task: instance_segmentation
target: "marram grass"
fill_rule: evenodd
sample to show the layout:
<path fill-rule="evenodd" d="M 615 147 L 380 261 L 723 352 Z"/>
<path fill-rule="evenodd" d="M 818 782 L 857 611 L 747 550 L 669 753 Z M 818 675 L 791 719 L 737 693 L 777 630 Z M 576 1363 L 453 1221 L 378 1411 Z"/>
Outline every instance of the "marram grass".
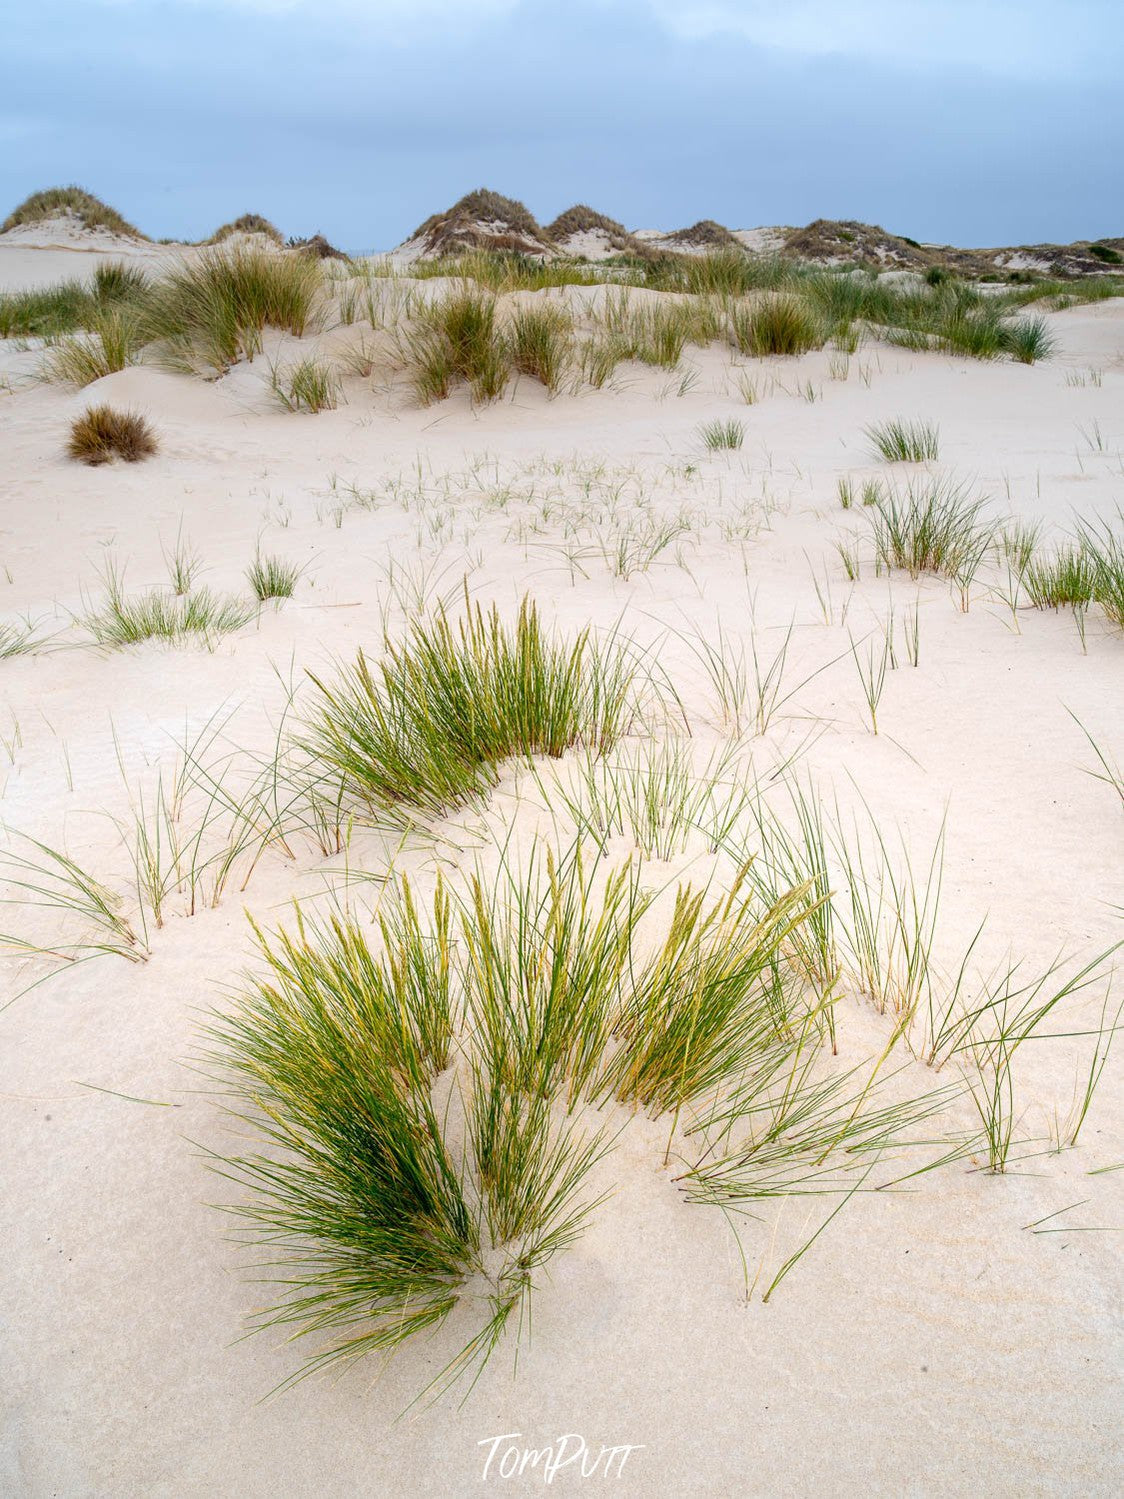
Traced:
<path fill-rule="evenodd" d="M 596 644 L 587 631 L 566 643 L 544 627 L 534 604 L 525 600 L 514 627 L 505 625 L 497 612 L 470 606 L 455 625 L 443 609 L 413 625 L 403 646 L 388 646 L 383 660 L 373 668 L 363 653 L 332 682 L 314 677 L 320 700 L 309 723 L 308 748 L 343 777 L 353 794 L 377 810 L 411 809 L 437 815 L 457 807 L 495 782 L 497 764 L 512 755 L 558 755 L 577 743 L 607 749 L 628 725 L 632 710 L 633 665 L 622 643 Z"/>
<path fill-rule="evenodd" d="M 425 902 L 403 878 L 391 877 L 373 923 L 343 916 L 258 936 L 260 957 L 227 1016 L 210 1027 L 209 1069 L 224 1082 L 240 1138 L 237 1154 L 215 1154 L 214 1165 L 240 1188 L 232 1210 L 262 1248 L 274 1296 L 252 1325 L 309 1341 L 310 1357 L 289 1379 L 399 1347 L 459 1309 L 473 1319 L 465 1341 L 431 1382 L 439 1388 L 480 1367 L 538 1287 L 541 1267 L 577 1240 L 612 1188 L 605 1158 L 634 1105 L 666 1120 L 686 1197 L 727 1206 L 800 1193 L 850 1194 L 878 1163 L 929 1141 L 906 1137 L 948 1101 L 954 1088 L 872 1106 L 881 1060 L 859 1086 L 852 1074 L 821 1076 L 826 1004 L 806 991 L 786 958 L 791 938 L 817 908 L 805 883 L 764 899 L 743 871 L 725 896 L 681 885 L 670 914 L 661 914 L 634 861 L 608 869 L 575 853 L 473 877 L 459 894 L 439 882 Z"/>

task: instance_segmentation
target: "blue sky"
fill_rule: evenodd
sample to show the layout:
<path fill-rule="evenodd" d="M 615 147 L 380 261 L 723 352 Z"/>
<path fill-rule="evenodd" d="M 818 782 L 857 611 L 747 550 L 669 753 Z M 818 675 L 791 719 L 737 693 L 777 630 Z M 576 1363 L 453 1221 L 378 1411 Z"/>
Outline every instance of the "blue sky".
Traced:
<path fill-rule="evenodd" d="M 155 236 L 200 237 L 242 211 L 263 212 L 288 233 L 322 232 L 347 249 L 387 248 L 464 192 L 482 184 L 523 200 L 542 221 L 581 200 L 635 227 L 673 228 L 710 216 L 735 228 L 834 217 L 865 219 L 919 239 L 982 245 L 1124 235 L 1124 0 L 755 0 L 25 0 L 9 0 L 0 53 L 0 211 L 42 186 L 77 180 Z"/>

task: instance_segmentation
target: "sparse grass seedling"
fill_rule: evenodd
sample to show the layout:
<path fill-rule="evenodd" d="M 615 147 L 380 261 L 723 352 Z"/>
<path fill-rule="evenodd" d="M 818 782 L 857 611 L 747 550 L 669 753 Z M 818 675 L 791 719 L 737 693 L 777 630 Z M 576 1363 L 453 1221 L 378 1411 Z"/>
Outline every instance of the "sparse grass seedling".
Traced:
<path fill-rule="evenodd" d="M 735 419 L 722 420 L 716 419 L 702 424 L 698 430 L 699 439 L 709 451 L 732 450 L 741 449 L 745 434 L 745 424 Z"/>

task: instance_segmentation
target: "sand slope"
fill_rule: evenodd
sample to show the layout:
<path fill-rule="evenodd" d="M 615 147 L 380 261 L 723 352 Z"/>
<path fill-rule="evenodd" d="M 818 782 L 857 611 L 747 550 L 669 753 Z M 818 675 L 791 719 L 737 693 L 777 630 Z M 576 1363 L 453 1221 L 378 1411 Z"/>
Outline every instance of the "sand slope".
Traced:
<path fill-rule="evenodd" d="M 528 590 L 565 629 L 616 624 L 655 644 L 681 692 L 701 754 L 724 738 L 708 687 L 679 632 L 757 634 L 775 649 L 793 621 L 792 680 L 819 671 L 747 753 L 764 771 L 820 727 L 801 769 L 853 807 L 860 796 L 923 857 L 947 816 L 943 943 L 955 955 L 988 912 L 987 956 L 1047 964 L 1061 946 L 1088 955 L 1122 936 L 1124 818 L 1067 709 L 1124 759 L 1124 637 L 1090 615 L 1085 648 L 1067 616 L 1010 610 L 980 582 L 965 614 L 942 581 L 878 578 L 869 563 L 851 591 L 834 545 L 866 524 L 837 506 L 837 478 L 883 473 L 861 432 L 872 420 L 923 416 L 941 425 L 941 471 L 970 479 L 1005 512 L 1064 536 L 1076 515 L 1110 515 L 1124 493 L 1124 304 L 1053 314 L 1059 357 L 1029 369 L 865 346 L 835 379 L 829 353 L 752 365 L 762 398 L 746 407 L 722 351 L 687 351 L 698 380 L 683 396 L 666 373 L 623 367 L 616 388 L 549 400 L 527 381 L 498 405 L 473 411 L 463 395 L 419 411 L 402 391 L 350 378 L 347 404 L 313 418 L 278 413 L 265 391 L 266 360 L 300 353 L 293 340 L 268 339 L 264 357 L 211 385 L 138 367 L 81 392 L 21 382 L 38 356 L 0 345 L 13 393 L 0 396 L 1 616 L 36 616 L 70 648 L 1 660 L 2 820 L 124 880 L 128 864 L 114 822 L 189 734 L 229 706 L 233 744 L 265 750 L 287 678 L 404 628 L 403 566 L 434 596 L 455 593 L 466 572 L 474 597 L 510 610 Z M 504 1345 L 468 1399 L 400 1415 L 456 1348 L 456 1326 L 396 1359 L 258 1403 L 298 1362 L 277 1339 L 234 1340 L 261 1299 L 211 1202 L 229 1197 L 200 1156 L 228 1130 L 190 1061 L 204 1010 L 216 1006 L 251 952 L 242 905 L 270 923 L 322 887 L 323 861 L 268 859 L 248 889 L 191 918 L 173 912 L 143 965 L 109 958 L 74 966 L 0 1012 L 6 1267 L 1 1289 L 0 1491 L 11 1496 L 443 1496 L 480 1493 L 488 1439 L 507 1432 L 535 1448 L 573 1431 L 593 1445 L 638 1445 L 614 1491 L 639 1495 L 1113 1495 L 1121 1490 L 1123 1173 L 1124 1056 L 1117 1047 L 1077 1150 L 1040 1154 L 1002 1179 L 960 1163 L 906 1191 L 855 1198 L 765 1306 L 759 1289 L 827 1210 L 796 1201 L 741 1227 L 753 1296 L 722 1214 L 684 1204 L 661 1167 L 662 1129 L 637 1124 L 608 1163 L 615 1195 L 577 1246 L 552 1264 L 515 1377 Z M 135 588 L 161 583 L 177 534 L 190 539 L 213 589 L 236 590 L 258 543 L 306 568 L 294 600 L 207 649 L 146 646 L 110 655 L 80 648 L 67 611 L 80 612 L 112 557 Z M 61 456 L 70 416 L 101 398 L 149 413 L 163 444 L 151 463 L 86 471 Z M 922 661 L 892 671 L 872 736 L 848 646 L 917 602 Z M 1070 1109 L 1082 1041 L 1035 1049 L 1021 1072 L 1023 1129 L 1047 1153 L 1052 1114 Z M 628 579 L 612 576 L 599 543 L 655 514 L 683 520 L 680 540 Z M 887 1021 L 850 996 L 839 1007 L 842 1056 L 859 1061 L 884 1045 Z M 43 285 L 74 252 L 3 248 L 0 282 Z M 746 422 L 741 452 L 707 456 L 695 428 L 715 415 Z M 536 822 L 506 780 L 493 814 L 533 838 Z M 44 973 L 37 959 L 2 958 L 6 999 Z M 353 860 L 377 872 L 388 854 L 377 836 L 357 832 Z M 557 516 L 581 503 L 594 512 L 575 542 Z M 403 854 L 404 867 L 432 875 L 431 850 Z M 1072 1030 L 1095 1023 L 1096 1004 L 1075 1001 Z M 498 1486 L 532 1493 L 543 1478 L 527 1475 Z M 588 1490 L 570 1467 L 553 1487 Z M 1056 1213 L 1068 1233 L 1028 1228 Z"/>

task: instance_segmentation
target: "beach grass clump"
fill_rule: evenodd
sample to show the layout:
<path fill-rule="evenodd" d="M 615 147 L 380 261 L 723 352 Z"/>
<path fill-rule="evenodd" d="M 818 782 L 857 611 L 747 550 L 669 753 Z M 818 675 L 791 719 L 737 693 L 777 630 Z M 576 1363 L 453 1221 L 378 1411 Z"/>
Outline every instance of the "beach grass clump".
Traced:
<path fill-rule="evenodd" d="M 905 569 L 915 578 L 926 572 L 952 578 L 966 591 L 995 537 L 995 527 L 985 517 L 986 499 L 974 497 L 967 487 L 946 478 L 911 484 L 904 488 L 884 487 L 869 512 L 877 560 L 885 567 Z"/>
<path fill-rule="evenodd" d="M 456 1305 L 476 1315 L 467 1341 L 432 1381 L 437 1389 L 480 1366 L 535 1289 L 538 1270 L 577 1239 L 605 1199 L 591 1178 L 638 1107 L 671 1125 L 663 1164 L 684 1163 L 677 1179 L 687 1200 L 714 1204 L 834 1192 L 842 1203 L 878 1162 L 914 1145 L 905 1130 L 931 1118 L 958 1090 L 952 1086 L 887 1105 L 876 1091 L 880 1062 L 864 1075 L 820 1072 L 831 999 L 808 994 L 792 960 L 794 937 L 823 905 L 814 880 L 767 893 L 742 865 L 725 894 L 681 883 L 668 914 L 632 859 L 609 869 L 572 851 L 563 857 L 532 853 L 527 868 L 508 860 L 451 891 L 439 877 L 430 900 L 421 900 L 408 880 L 391 875 L 373 923 L 340 914 L 325 921 L 302 914 L 294 931 L 257 933 L 261 963 L 244 984 L 231 1014 L 210 1024 L 208 1066 L 223 1085 L 239 1137 L 238 1154 L 214 1154 L 214 1167 L 243 1190 L 234 1206 L 251 1241 L 269 1245 L 274 1297 L 251 1323 L 257 1329 L 284 1328 L 315 1347 L 291 1378 L 397 1347 L 444 1322 Z"/>
<path fill-rule="evenodd" d="M 27 618 L 17 623 L 0 620 L 0 660 L 33 652 L 41 642 L 37 630 L 37 625 L 33 620 Z"/>
<path fill-rule="evenodd" d="M 684 297 L 668 300 L 651 299 L 638 303 L 627 289 L 615 293 L 607 300 L 597 320 L 597 333 L 603 347 L 611 348 L 618 360 L 632 360 L 653 366 L 671 369 L 677 368 L 687 343 L 705 346 L 722 335 L 724 323 L 716 304 L 705 297 Z"/>
<path fill-rule="evenodd" d="M 138 462 L 155 454 L 158 446 L 155 434 L 146 419 L 137 413 L 118 410 L 104 404 L 89 408 L 72 422 L 67 448 L 68 456 L 87 465 L 98 466 L 119 458 L 128 463 Z"/>
<path fill-rule="evenodd" d="M 574 328 L 572 316 L 563 308 L 549 305 L 538 307 L 519 307 L 511 318 L 507 335 L 512 365 L 517 372 L 539 380 L 552 395 L 556 392 L 572 369 L 574 354 Z"/>
<path fill-rule="evenodd" d="M 1019 319 L 1004 323 L 1002 329 L 1002 347 L 1016 362 L 1031 364 L 1051 356 L 1056 346 L 1056 342 L 1044 319 L 1039 316 Z"/>
<path fill-rule="evenodd" d="M 1112 521 L 1081 522 L 1079 529 L 1079 541 L 1093 574 L 1093 596 L 1111 622 L 1119 628 L 1124 629 L 1124 511 L 1118 511 L 1115 525 Z"/>
<path fill-rule="evenodd" d="M 83 330 L 98 331 L 100 321 L 118 312 L 123 319 L 138 312 L 150 284 L 145 272 L 122 261 L 100 262 L 94 269 L 92 284 L 75 279 L 44 288 L 0 294 L 0 337 L 30 337 L 57 338 Z"/>
<path fill-rule="evenodd" d="M 681 266 L 683 290 L 696 295 L 715 297 L 742 297 L 753 291 L 774 288 L 785 284 L 791 277 L 790 268 L 778 257 L 752 256 L 737 248 L 728 246 L 707 253 L 688 257 Z"/>
<path fill-rule="evenodd" d="M 413 809 L 440 815 L 495 784 L 497 764 L 510 756 L 557 755 L 577 744 L 606 749 L 622 732 L 630 718 L 633 669 L 621 645 L 597 646 L 587 631 L 567 643 L 545 630 L 535 605 L 525 599 L 514 628 L 504 626 L 497 611 L 470 607 L 455 626 L 442 608 L 430 619 L 415 622 L 404 645 L 389 646 L 382 662 L 373 670 L 363 654 L 330 685 L 314 677 L 321 699 L 309 726 L 309 748 L 342 776 L 351 791 L 376 810 Z"/>
<path fill-rule="evenodd" d="M 301 338 L 314 324 L 323 275 L 319 262 L 307 257 L 285 255 L 241 246 L 209 248 L 192 260 L 174 268 L 153 285 L 144 303 L 144 341 L 156 344 L 155 357 L 170 369 L 219 376 L 241 358 L 252 359 L 260 350 L 263 331 L 269 326 Z"/>
<path fill-rule="evenodd" d="M 797 356 L 823 346 L 828 335 L 814 308 L 807 300 L 787 292 L 767 293 L 757 300 L 737 305 L 731 313 L 730 327 L 733 344 L 743 355 L 754 357 L 778 356 Z"/>
<path fill-rule="evenodd" d="M 257 1326 L 295 1326 L 298 1331 L 335 1335 L 306 1370 L 388 1349 L 444 1320 L 480 1263 L 479 1225 L 429 1091 L 436 1070 L 425 1018 L 410 1007 L 421 998 L 442 1004 L 432 956 L 422 949 L 421 985 L 404 985 L 371 953 L 362 930 L 337 922 L 323 932 L 302 925 L 298 938 L 261 939 L 267 973 L 247 990 L 236 1013 L 212 1028 L 222 1074 L 245 1107 L 254 1106 L 253 1124 L 269 1150 L 216 1161 L 221 1173 L 251 1190 L 250 1201 L 235 1209 L 250 1231 L 273 1243 L 289 1266 L 288 1284 L 278 1305 L 258 1317 Z"/>
<path fill-rule="evenodd" d="M 123 574 L 109 566 L 104 576 L 103 595 L 99 603 L 89 608 L 79 621 L 98 644 L 113 650 L 155 639 L 176 645 L 192 638 L 208 643 L 241 628 L 255 616 L 256 606 L 243 599 L 214 594 L 209 588 L 198 588 L 182 595 L 170 590 L 153 589 L 132 596 L 125 594 Z"/>
<path fill-rule="evenodd" d="M 333 367 L 324 360 L 308 357 L 284 368 L 274 366 L 270 372 L 270 387 L 277 401 L 288 411 L 314 414 L 337 407 L 341 389 L 339 377 Z"/>
<path fill-rule="evenodd" d="M 98 308 L 89 320 L 89 333 L 66 336 L 47 352 L 41 370 L 43 379 L 83 387 L 112 373 L 118 372 L 137 362 L 140 345 L 140 321 L 137 312 L 127 305 Z"/>
<path fill-rule="evenodd" d="M 581 1064 L 583 1037 L 600 1057 L 595 1020 L 628 958 L 628 905 L 610 893 L 601 925 L 588 924 L 582 877 L 555 870 L 546 887 L 501 880 L 491 900 L 476 880 L 470 898 L 454 906 L 439 881 L 431 905 L 418 902 L 408 881 L 392 880 L 375 928 L 341 917 L 322 925 L 303 918 L 296 933 L 258 934 L 264 971 L 250 979 L 233 1014 L 210 1026 L 210 1062 L 227 1089 L 238 1128 L 266 1148 L 213 1159 L 217 1170 L 250 1192 L 235 1208 L 250 1237 L 273 1245 L 278 1300 L 254 1319 L 255 1329 L 286 1327 L 318 1346 L 295 1376 L 395 1348 L 443 1322 L 458 1303 L 474 1309 L 480 1325 L 433 1383 L 441 1389 L 488 1357 L 517 1309 L 524 1308 L 540 1267 L 575 1240 L 602 1199 L 584 1196 L 583 1183 L 607 1147 L 603 1134 L 556 1118 L 551 1103 L 566 1064 Z M 464 1048 L 462 1120 L 436 1101 L 445 1074 Z"/>
<path fill-rule="evenodd" d="M 279 557 L 263 555 L 260 550 L 247 570 L 246 577 L 254 596 L 263 603 L 269 600 L 281 600 L 291 598 L 301 575 L 301 569 Z"/>
<path fill-rule="evenodd" d="M 622 1041 L 605 1068 L 605 1086 L 619 1099 L 658 1113 L 675 1112 L 746 1073 L 794 1024 L 785 989 L 771 985 L 781 944 L 808 914 L 807 890 L 800 888 L 788 892 L 777 904 L 765 910 L 743 871 L 727 894 L 707 904 L 704 892 L 681 886 L 663 946 L 636 976 L 615 1028 Z"/>
<path fill-rule="evenodd" d="M 736 419 L 714 419 L 700 425 L 698 432 L 699 439 L 708 451 L 734 450 L 742 448 L 746 431 L 744 423 Z"/>
<path fill-rule="evenodd" d="M 920 462 L 936 460 L 939 455 L 939 430 L 933 423 L 894 419 L 881 423 L 876 423 L 864 429 L 864 435 L 870 440 L 873 450 L 888 462 Z"/>
<path fill-rule="evenodd" d="M 0 337 L 7 338 L 43 337 L 48 338 L 57 337 L 86 327 L 94 312 L 94 303 L 89 289 L 83 281 L 72 280 L 50 287 L 32 290 L 0 293 Z"/>
<path fill-rule="evenodd" d="M 423 406 L 448 397 L 456 384 L 467 383 L 474 403 L 484 403 L 500 398 L 508 385 L 512 373 L 511 353 L 497 317 L 497 306 L 495 296 L 466 283 L 420 309 L 404 337 L 405 359 L 415 393 Z"/>
<path fill-rule="evenodd" d="M 997 358 L 1007 350 L 1007 330 L 1002 321 L 1002 309 L 997 305 L 965 305 L 959 300 L 939 312 L 931 319 L 931 329 L 936 347 L 945 352 L 985 360 Z"/>
<path fill-rule="evenodd" d="M 1068 545 L 1048 555 L 1038 554 L 1029 559 L 1021 574 L 1021 581 L 1033 606 L 1040 609 L 1083 608 L 1093 601 L 1096 585 L 1096 575 L 1093 560 L 1083 546 Z"/>

